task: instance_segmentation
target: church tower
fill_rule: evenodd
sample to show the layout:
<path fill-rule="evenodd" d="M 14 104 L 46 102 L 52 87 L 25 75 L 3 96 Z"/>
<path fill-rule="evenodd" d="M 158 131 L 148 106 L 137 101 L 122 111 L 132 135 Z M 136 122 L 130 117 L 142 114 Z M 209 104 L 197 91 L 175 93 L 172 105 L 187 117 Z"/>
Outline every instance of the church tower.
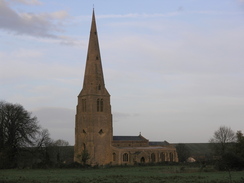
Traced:
<path fill-rule="evenodd" d="M 78 97 L 78 102 L 76 115 L 75 130 L 75 136 L 74 159 L 77 162 L 82 162 L 82 156 L 83 158 L 83 164 L 86 159 L 86 163 L 93 166 L 96 165 L 103 165 L 111 163 L 112 159 L 112 152 L 111 145 L 113 133 L 112 130 L 112 118 L 110 100 L 110 95 L 106 89 L 104 79 L 102 66 L 97 32 L 94 9 L 93 11 L 89 42 L 88 49 L 85 72 L 84 76 L 83 87 Z M 89 154 L 89 158 L 85 157 Z"/>

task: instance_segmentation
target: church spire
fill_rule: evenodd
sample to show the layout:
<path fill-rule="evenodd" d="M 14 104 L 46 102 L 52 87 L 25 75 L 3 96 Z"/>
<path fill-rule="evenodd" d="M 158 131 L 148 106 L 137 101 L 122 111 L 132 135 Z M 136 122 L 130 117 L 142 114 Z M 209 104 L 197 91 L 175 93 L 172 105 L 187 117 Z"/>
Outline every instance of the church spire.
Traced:
<path fill-rule="evenodd" d="M 112 162 L 112 150 L 111 145 L 113 133 L 112 128 L 112 116 L 111 111 L 110 96 L 108 92 L 105 87 L 102 66 L 100 53 L 98 39 L 95 17 L 94 8 L 93 11 L 91 27 L 86 64 L 83 87 L 78 97 L 78 102 L 76 115 L 75 130 L 75 141 L 74 156 L 74 160 L 81 163 L 81 159 L 77 157 L 81 155 L 85 152 L 85 149 L 88 153 L 90 158 L 88 159 L 87 163 L 93 166 L 96 165 L 103 165 L 108 164 Z"/>
<path fill-rule="evenodd" d="M 94 92 L 98 86 L 100 88 L 102 87 L 103 89 L 105 84 L 104 81 L 102 66 L 100 53 L 99 44 L 97 30 L 96 26 L 95 13 L 93 8 L 92 20 L 91 25 L 89 42 L 88 49 L 86 64 L 85 74 L 84 77 L 83 90 L 89 91 L 90 94 Z"/>

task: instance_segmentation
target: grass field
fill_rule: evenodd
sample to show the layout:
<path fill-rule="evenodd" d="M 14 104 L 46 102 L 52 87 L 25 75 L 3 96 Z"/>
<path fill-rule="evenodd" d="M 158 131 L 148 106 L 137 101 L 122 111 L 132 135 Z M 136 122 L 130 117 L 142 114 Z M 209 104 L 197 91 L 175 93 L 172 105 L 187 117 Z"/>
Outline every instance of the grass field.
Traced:
<path fill-rule="evenodd" d="M 210 168 L 206 168 L 200 171 L 200 168 L 177 166 L 139 166 L 137 167 L 123 167 L 101 168 L 93 169 L 95 168 L 79 169 L 29 169 L 20 170 L 16 169 L 8 170 L 0 170 L 0 183 L 57 183 L 61 182 L 74 183 L 138 183 L 194 183 L 230 183 L 229 172 L 217 172 Z M 240 172 L 231 172 L 231 177 L 232 183 L 244 183 L 244 171 Z"/>

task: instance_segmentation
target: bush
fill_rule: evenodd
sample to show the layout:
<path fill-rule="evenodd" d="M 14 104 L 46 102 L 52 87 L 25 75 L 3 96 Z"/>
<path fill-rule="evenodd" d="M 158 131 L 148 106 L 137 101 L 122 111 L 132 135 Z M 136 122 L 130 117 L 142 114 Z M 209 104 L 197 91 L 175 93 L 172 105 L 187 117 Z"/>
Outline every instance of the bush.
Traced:
<path fill-rule="evenodd" d="M 242 157 L 238 156 L 235 154 L 231 152 L 229 153 L 225 153 L 222 157 L 216 164 L 216 168 L 221 171 L 226 171 L 233 170 L 240 171 L 244 169 L 244 159 Z"/>

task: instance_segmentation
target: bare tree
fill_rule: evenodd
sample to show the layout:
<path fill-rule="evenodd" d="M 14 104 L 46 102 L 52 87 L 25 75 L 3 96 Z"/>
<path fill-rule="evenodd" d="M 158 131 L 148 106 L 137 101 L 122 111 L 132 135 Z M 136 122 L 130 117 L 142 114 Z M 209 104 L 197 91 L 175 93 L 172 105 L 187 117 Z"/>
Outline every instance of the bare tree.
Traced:
<path fill-rule="evenodd" d="M 226 153 L 227 148 L 230 147 L 231 143 L 234 143 L 236 139 L 236 137 L 235 133 L 230 127 L 222 126 L 216 131 L 215 131 L 213 136 L 210 140 L 210 142 L 213 146 L 215 150 L 216 154 L 221 155 L 221 156 L 225 153 Z"/>
<path fill-rule="evenodd" d="M 49 146 L 53 144 L 53 140 L 50 138 L 50 134 L 48 130 L 49 129 L 41 129 L 43 130 L 39 131 L 36 137 L 35 146 L 36 147 L 40 149 L 40 148 Z"/>
<path fill-rule="evenodd" d="M 54 145 L 57 146 L 69 146 L 69 142 L 61 139 L 57 139 L 59 140 L 54 141 Z"/>

